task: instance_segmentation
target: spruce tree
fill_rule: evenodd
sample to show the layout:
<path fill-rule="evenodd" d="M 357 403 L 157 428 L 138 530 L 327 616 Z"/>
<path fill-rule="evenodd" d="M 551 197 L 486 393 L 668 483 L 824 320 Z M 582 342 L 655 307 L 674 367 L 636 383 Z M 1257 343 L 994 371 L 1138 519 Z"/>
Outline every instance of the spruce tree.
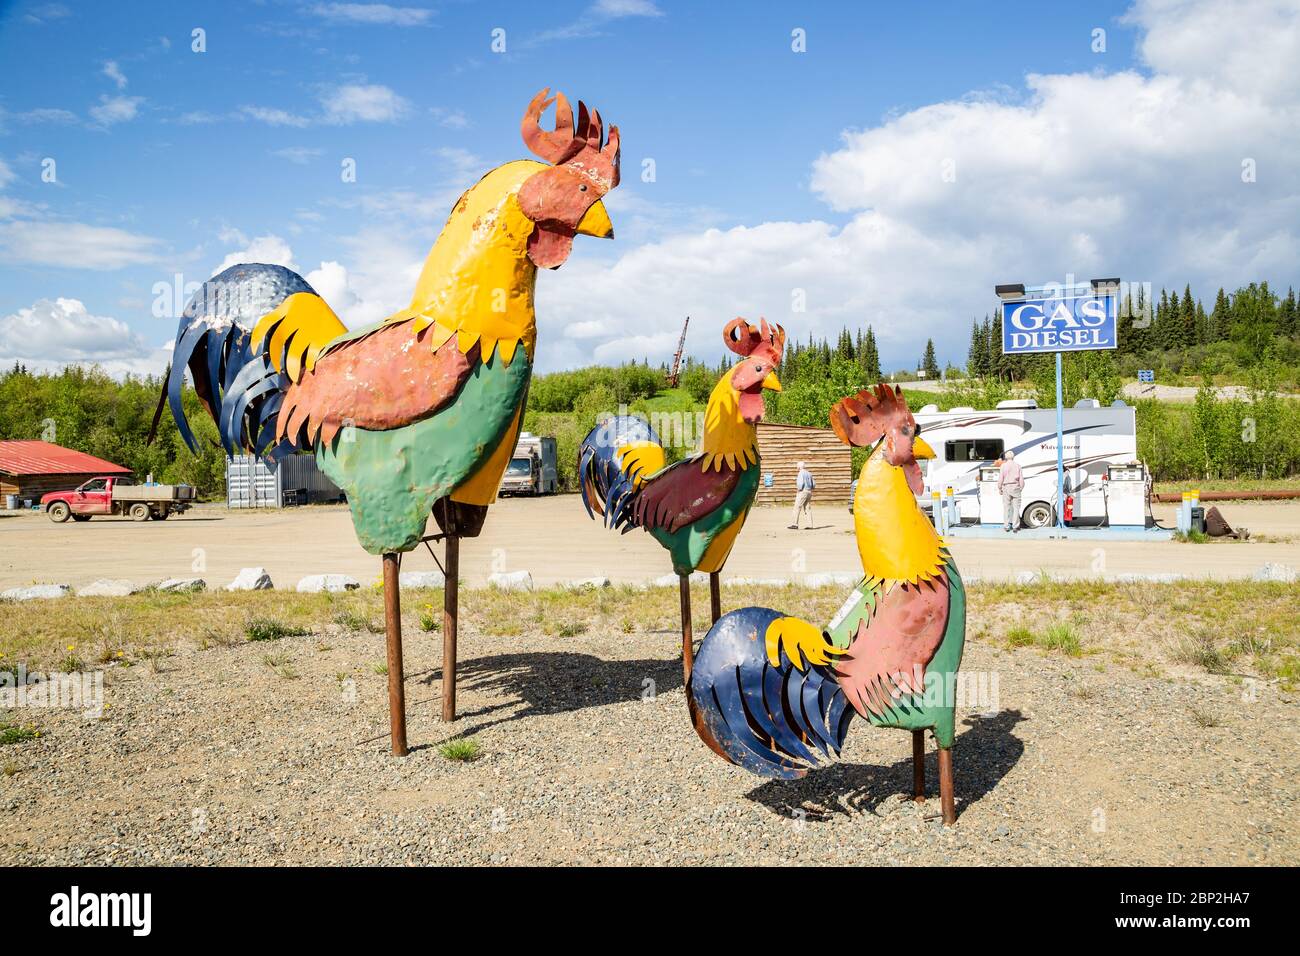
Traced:
<path fill-rule="evenodd" d="M 968 358 L 966 370 L 968 377 L 981 377 L 986 374 L 985 343 L 978 320 L 973 319 L 970 342 L 968 348 Z"/>
<path fill-rule="evenodd" d="M 938 378 L 940 373 L 933 341 L 931 337 L 927 342 L 921 366 L 928 378 Z"/>
<path fill-rule="evenodd" d="M 877 341 L 872 327 L 868 326 L 867 332 L 868 364 L 867 369 L 871 378 L 878 381 L 883 377 Z"/>
<path fill-rule="evenodd" d="M 1223 288 L 1220 286 L 1210 318 L 1211 334 L 1211 342 L 1223 341 L 1227 340 L 1232 326 L 1231 304 Z"/>

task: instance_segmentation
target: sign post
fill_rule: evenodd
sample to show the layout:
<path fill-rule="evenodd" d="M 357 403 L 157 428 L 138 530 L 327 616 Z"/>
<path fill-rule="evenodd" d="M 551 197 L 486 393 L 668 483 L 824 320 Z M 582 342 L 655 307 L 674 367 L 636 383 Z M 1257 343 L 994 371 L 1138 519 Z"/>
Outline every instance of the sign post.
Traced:
<path fill-rule="evenodd" d="M 1055 353 L 1055 383 L 1057 438 L 1057 493 L 1055 507 L 1057 528 L 1063 531 L 1065 507 L 1062 352 L 1117 349 L 1118 305 L 1118 279 L 1093 279 L 1090 284 L 1048 284 L 1043 286 L 1003 285 L 996 290 L 1001 300 L 1003 353 L 1008 355 Z"/>
<path fill-rule="evenodd" d="M 1057 443 L 1057 503 L 1056 508 L 1057 528 L 1064 530 L 1064 476 L 1063 431 L 1063 396 L 1062 373 L 1062 353 L 1058 350 L 1055 354 L 1055 375 Z"/>

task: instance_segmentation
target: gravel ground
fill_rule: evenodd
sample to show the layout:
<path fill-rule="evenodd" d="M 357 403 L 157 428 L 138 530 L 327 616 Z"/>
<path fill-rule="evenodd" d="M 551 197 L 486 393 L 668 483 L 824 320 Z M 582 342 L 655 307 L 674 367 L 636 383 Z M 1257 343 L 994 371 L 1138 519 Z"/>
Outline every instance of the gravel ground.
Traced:
<path fill-rule="evenodd" d="M 1124 667 L 971 641 L 963 670 L 997 674 L 1000 710 L 963 711 L 955 753 L 958 825 L 940 826 L 937 795 L 920 805 L 910 802 L 910 734 L 854 724 L 842 761 L 793 783 L 763 781 L 720 761 L 697 740 L 687 720 L 674 632 L 666 620 L 651 631 L 548 637 L 533 629 L 509 638 L 463 630 L 459 720 L 451 728 L 439 722 L 439 635 L 407 634 L 407 690 L 412 753 L 404 760 L 388 754 L 383 636 L 325 626 L 314 636 L 178 651 L 156 663 L 107 669 L 104 718 L 89 721 L 70 711 L 27 711 L 41 736 L 0 748 L 0 864 L 782 864 L 1298 864 L 1296 697 L 1264 684 L 1252 703 L 1229 677 L 1144 677 Z M 472 762 L 451 762 L 437 748 L 451 736 L 474 736 L 483 750 Z M 927 773 L 933 788 L 937 762 L 931 745 Z"/>

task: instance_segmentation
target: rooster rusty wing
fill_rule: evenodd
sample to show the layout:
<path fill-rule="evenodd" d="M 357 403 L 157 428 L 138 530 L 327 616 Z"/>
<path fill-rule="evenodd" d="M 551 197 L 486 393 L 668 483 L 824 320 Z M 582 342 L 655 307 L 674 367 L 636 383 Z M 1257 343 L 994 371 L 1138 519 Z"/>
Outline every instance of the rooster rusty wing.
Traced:
<path fill-rule="evenodd" d="M 706 407 L 702 451 L 666 467 L 662 442 L 643 419 L 618 415 L 595 427 L 584 439 L 579 454 L 578 473 L 583 501 L 590 516 L 602 515 L 607 526 L 625 532 L 638 527 L 648 531 L 670 554 L 674 571 L 679 575 L 682 603 L 684 672 L 689 676 L 693 654 L 689 602 L 689 575 L 696 570 L 709 573 L 715 621 L 719 615 L 717 577 L 729 555 L 756 496 L 760 477 L 757 425 L 765 411 L 762 391 L 782 388 L 774 372 L 783 354 L 785 332 L 761 320 L 758 329 L 739 317 L 725 326 L 723 338 L 728 348 L 742 357 L 715 385 Z"/>
<path fill-rule="evenodd" d="M 768 608 L 748 607 L 724 615 L 704 638 L 688 687 L 688 700 L 695 728 L 703 741 L 724 758 L 760 775 L 791 780 L 840 750 L 854 714 L 875 725 L 913 730 L 918 798 L 923 794 L 923 733 L 932 730 L 940 749 L 940 786 L 945 822 L 954 821 L 950 750 L 955 738 L 955 689 L 965 638 L 965 591 L 954 562 L 915 498 L 924 491 L 920 460 L 933 457 L 899 390 L 883 384 L 839 401 L 829 415 L 836 434 L 849 445 L 872 449 L 861 471 L 854 501 L 854 525 L 864 576 L 825 629 Z"/>
<path fill-rule="evenodd" d="M 567 260 L 576 234 L 612 239 L 613 230 L 601 198 L 619 183 L 620 140 L 617 126 L 606 130 L 599 113 L 579 102 L 576 122 L 567 98 L 544 89 L 530 101 L 521 124 L 523 141 L 541 160 L 511 161 L 489 172 L 459 198 L 425 263 L 409 307 L 373 326 L 349 331 L 306 280 L 279 265 L 237 264 L 206 282 L 182 316 L 166 393 L 182 434 L 193 449 L 197 445 L 180 403 L 181 386 L 187 368 L 229 454 L 244 449 L 275 458 L 298 451 L 313 451 L 323 471 L 346 492 L 358 541 L 368 552 L 385 556 L 385 580 L 397 554 L 419 546 L 432 511 L 449 539 L 476 532 L 493 500 L 519 432 L 535 354 L 534 288 L 538 268 L 556 269 Z M 539 117 L 554 102 L 555 129 L 543 130 Z"/>

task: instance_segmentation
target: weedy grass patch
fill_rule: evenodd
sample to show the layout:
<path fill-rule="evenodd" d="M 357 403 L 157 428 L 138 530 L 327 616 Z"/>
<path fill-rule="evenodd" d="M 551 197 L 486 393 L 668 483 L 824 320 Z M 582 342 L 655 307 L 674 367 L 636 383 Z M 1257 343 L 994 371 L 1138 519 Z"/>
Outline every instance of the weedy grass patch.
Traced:
<path fill-rule="evenodd" d="M 14 745 L 34 739 L 40 736 L 39 732 L 33 725 L 23 726 L 4 723 L 0 725 L 0 745 Z"/>
<path fill-rule="evenodd" d="M 1300 584 L 1245 581 L 1191 581 L 1137 584 L 1089 580 L 1058 581 L 1038 579 L 1028 586 L 1007 582 L 974 582 L 968 585 L 968 641 L 990 640 L 1012 647 L 1032 647 L 1068 655 L 1103 651 L 1133 667 L 1187 661 L 1214 673 L 1230 664 L 1234 672 L 1276 680 L 1284 690 L 1300 684 L 1300 629 L 1295 626 Z M 0 668 L 16 671 L 19 660 L 31 671 L 59 669 L 74 648 L 88 648 L 76 657 L 147 660 L 151 648 L 210 648 L 317 633 L 322 623 L 332 621 L 346 631 L 383 632 L 383 594 L 364 589 L 343 595 L 305 594 L 283 591 L 170 593 L 145 592 L 117 599 L 67 597 L 59 601 L 57 615 L 41 602 L 5 602 L 6 627 L 0 635 Z M 485 588 L 465 591 L 461 601 L 462 632 L 514 636 L 532 629 L 569 638 L 577 646 L 616 640 L 626 633 L 676 633 L 680 626 L 678 588 L 621 586 L 582 591 L 554 588 L 519 593 Z M 844 600 L 845 587 L 761 586 L 724 587 L 724 607 L 748 605 L 779 608 L 811 621 L 829 621 Z M 406 625 L 412 633 L 440 627 L 440 609 L 423 607 L 415 603 Z M 708 585 L 696 584 L 692 593 L 697 635 L 708 631 Z M 1210 645 L 1197 636 L 1204 631 L 1218 636 Z"/>
<path fill-rule="evenodd" d="M 288 637 L 305 636 L 312 633 L 309 627 L 289 624 L 274 618 L 268 618 L 259 617 L 249 619 L 245 625 L 245 634 L 249 641 L 270 641 L 282 639 Z"/>
<path fill-rule="evenodd" d="M 475 738 L 454 738 L 445 742 L 438 747 L 439 754 L 447 760 L 459 762 L 469 762 L 478 758 L 481 753 L 481 746 Z"/>

